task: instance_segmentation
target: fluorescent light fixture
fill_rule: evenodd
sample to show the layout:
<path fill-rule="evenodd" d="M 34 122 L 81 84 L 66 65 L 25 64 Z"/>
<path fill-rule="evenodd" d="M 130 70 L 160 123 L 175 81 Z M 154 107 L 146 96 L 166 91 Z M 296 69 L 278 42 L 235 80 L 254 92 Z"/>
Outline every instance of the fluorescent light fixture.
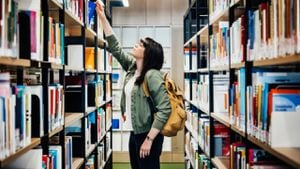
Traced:
<path fill-rule="evenodd" d="M 129 7 L 129 3 L 128 0 L 122 0 L 124 8 L 125 7 Z"/>
<path fill-rule="evenodd" d="M 112 7 L 129 7 L 129 3 L 128 0 L 111 0 L 110 4 L 111 4 Z"/>

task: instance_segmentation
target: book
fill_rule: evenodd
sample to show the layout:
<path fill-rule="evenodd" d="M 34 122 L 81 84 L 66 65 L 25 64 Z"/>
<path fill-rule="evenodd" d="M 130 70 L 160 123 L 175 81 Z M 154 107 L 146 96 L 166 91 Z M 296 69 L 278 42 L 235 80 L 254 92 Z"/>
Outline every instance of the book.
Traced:
<path fill-rule="evenodd" d="M 68 67 L 72 68 L 73 69 L 83 69 L 84 64 L 83 63 L 83 46 L 81 45 L 68 45 L 67 48 L 67 63 Z"/>
<path fill-rule="evenodd" d="M 33 149 L 31 150 L 30 150 L 21 156 L 14 160 L 10 163 L 5 166 L 4 169 L 37 169 L 37 168 L 41 169 L 43 168 L 42 155 L 42 149 Z"/>
<path fill-rule="evenodd" d="M 85 69 L 95 69 L 95 48 L 93 47 L 86 47 L 85 50 Z"/>

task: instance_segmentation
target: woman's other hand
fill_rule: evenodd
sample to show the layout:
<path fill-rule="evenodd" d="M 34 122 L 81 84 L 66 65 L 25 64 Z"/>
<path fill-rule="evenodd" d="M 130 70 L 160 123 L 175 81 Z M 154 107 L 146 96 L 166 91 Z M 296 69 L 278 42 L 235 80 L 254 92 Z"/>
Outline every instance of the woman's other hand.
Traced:
<path fill-rule="evenodd" d="M 101 19 L 105 19 L 106 18 L 105 14 L 104 5 L 102 1 L 100 0 L 99 0 L 95 3 L 97 4 L 96 11 L 98 15 L 100 18 Z"/>

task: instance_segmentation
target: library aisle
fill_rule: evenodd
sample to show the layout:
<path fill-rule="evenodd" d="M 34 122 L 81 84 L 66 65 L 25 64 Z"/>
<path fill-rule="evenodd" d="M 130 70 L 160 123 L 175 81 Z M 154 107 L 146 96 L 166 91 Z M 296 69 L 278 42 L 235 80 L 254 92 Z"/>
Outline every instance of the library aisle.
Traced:
<path fill-rule="evenodd" d="M 164 53 L 164 60 L 161 72 L 166 73 L 184 93 L 184 106 L 186 117 L 183 129 L 172 137 L 164 137 L 160 162 L 160 169 L 300 169 L 300 70 L 300 0 L 97 0 L 103 2 L 106 16 L 123 51 L 129 54 L 140 40 L 149 36 L 162 45 Z M 126 127 L 123 121 L 120 105 L 126 73 L 118 62 L 112 55 L 100 19 L 97 15 L 95 0 L 1 0 L 0 6 L 0 169 L 130 169 L 129 148 L 129 137 L 132 129 Z"/>

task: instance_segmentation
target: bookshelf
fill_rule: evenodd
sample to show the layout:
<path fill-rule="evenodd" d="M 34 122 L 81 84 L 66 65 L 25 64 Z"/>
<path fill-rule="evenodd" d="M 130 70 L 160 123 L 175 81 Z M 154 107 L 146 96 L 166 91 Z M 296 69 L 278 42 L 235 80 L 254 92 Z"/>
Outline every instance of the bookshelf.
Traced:
<path fill-rule="evenodd" d="M 185 128 L 185 142 L 186 168 L 192 169 L 213 168 L 236 168 L 236 161 L 245 158 L 245 162 L 240 165 L 259 166 L 284 166 L 288 168 L 300 168 L 299 146 L 295 144 L 287 144 L 291 140 L 299 139 L 299 134 L 295 133 L 286 138 L 282 137 L 275 129 L 278 124 L 288 133 L 292 133 L 288 127 L 290 122 L 297 124 L 298 117 L 289 118 L 289 116 L 281 114 L 275 107 L 278 103 L 273 100 L 278 97 L 271 92 L 284 91 L 279 87 L 284 86 L 293 92 L 300 90 L 299 82 L 296 77 L 300 77 L 299 34 L 295 34 L 296 40 L 291 40 L 283 35 L 288 30 L 300 32 L 298 27 L 288 27 L 283 23 L 300 21 L 299 15 L 295 14 L 293 10 L 300 11 L 299 0 L 295 1 L 291 11 L 286 10 L 284 14 L 275 16 L 275 11 L 281 13 L 279 9 L 288 6 L 289 1 L 281 2 L 275 1 L 231 0 L 217 1 L 198 0 L 190 1 L 188 9 L 184 16 L 184 56 L 186 60 L 186 67 L 184 75 L 185 81 L 185 104 L 189 113 Z M 258 165 L 251 159 L 255 152 L 263 152 L 266 160 Z M 285 39 L 280 42 L 273 39 L 279 37 L 272 31 L 279 31 Z M 279 25 L 278 20 L 284 16 L 288 18 L 293 16 L 295 20 L 287 20 Z M 234 153 L 243 153 L 243 158 L 235 157 Z M 281 139 L 281 144 L 275 144 L 274 139 Z M 255 39 L 262 39 L 261 43 L 251 40 Z M 265 16 L 261 18 L 263 12 L 268 12 Z M 262 27 L 257 26 L 258 20 L 262 25 Z M 254 35 L 253 31 L 260 34 Z M 197 140 L 199 145 L 194 145 Z M 265 23 L 270 23 L 267 27 Z M 273 106 L 263 106 L 268 104 Z M 275 118 L 280 114 L 280 118 Z M 262 38 L 270 38 L 265 40 Z"/>
<path fill-rule="evenodd" d="M 22 160 L 23 156 L 33 152 L 36 156 L 35 150 L 41 150 L 44 165 L 49 165 L 50 159 L 56 157 L 56 165 L 62 165 L 58 168 L 69 168 L 76 169 L 93 167 L 94 168 L 112 168 L 112 133 L 110 108 L 112 103 L 111 88 L 111 67 L 108 56 L 104 34 L 97 17 L 93 18 L 94 25 L 87 27 L 88 0 L 69 1 L 61 0 L 50 0 L 34 2 L 26 1 L 3 1 L 1 11 L 8 6 L 14 8 L 14 16 L 21 15 L 22 10 L 30 11 L 39 17 L 31 18 L 30 24 L 20 23 L 20 30 L 28 30 L 29 36 L 36 46 L 29 46 L 30 51 L 21 52 L 16 46 L 22 43 L 21 38 L 7 48 L 1 45 L 0 56 L 1 82 L 7 85 L 7 89 L 18 85 L 18 91 L 26 91 L 26 94 L 15 93 L 22 96 L 22 100 L 14 103 L 16 107 L 22 104 L 31 114 L 20 112 L 22 117 L 26 115 L 25 134 L 23 141 L 16 140 L 14 144 L 15 149 L 9 149 L 5 142 L 5 147 L 1 147 L 0 154 L 0 168 L 10 168 L 18 160 Z M 91 47 L 94 52 L 92 64 L 95 68 L 85 68 L 86 47 Z M 82 49 L 75 58 L 69 56 L 68 47 L 73 45 L 82 46 Z M 75 3 L 81 11 L 75 11 L 69 3 Z M 70 105 L 74 100 L 75 111 L 70 111 Z M 6 36 L 1 36 L 3 42 L 9 41 Z M 76 90 L 81 94 L 74 96 L 72 90 Z M 73 66 L 72 60 L 76 60 L 79 64 Z M 19 115 L 19 110 L 13 109 L 14 114 Z M 6 130 L 7 126 L 1 127 L 1 133 Z M 1 134 L 1 146 L 5 140 Z M 13 35 L 19 36 L 16 32 L 9 32 Z M 9 116 L 14 118 L 19 122 L 19 117 Z M 100 155 L 104 163 L 99 163 Z M 3 22 L 1 29 L 8 23 Z M 36 35 L 29 30 L 35 29 Z M 43 168 L 35 165 L 31 168 Z M 101 63 L 101 71 L 97 68 Z M 69 139 L 73 140 L 73 148 Z M 1 84 L 1 98 L 3 96 Z M 73 154 L 69 154 L 72 148 Z M 32 14 L 28 17 L 36 16 Z M 89 128 L 89 132 L 84 128 Z M 27 43 L 31 40 L 26 39 Z M 31 25 L 32 21 L 36 23 Z M 22 29 L 21 26 L 27 27 Z M 106 4 L 106 0 L 102 1 Z"/>

